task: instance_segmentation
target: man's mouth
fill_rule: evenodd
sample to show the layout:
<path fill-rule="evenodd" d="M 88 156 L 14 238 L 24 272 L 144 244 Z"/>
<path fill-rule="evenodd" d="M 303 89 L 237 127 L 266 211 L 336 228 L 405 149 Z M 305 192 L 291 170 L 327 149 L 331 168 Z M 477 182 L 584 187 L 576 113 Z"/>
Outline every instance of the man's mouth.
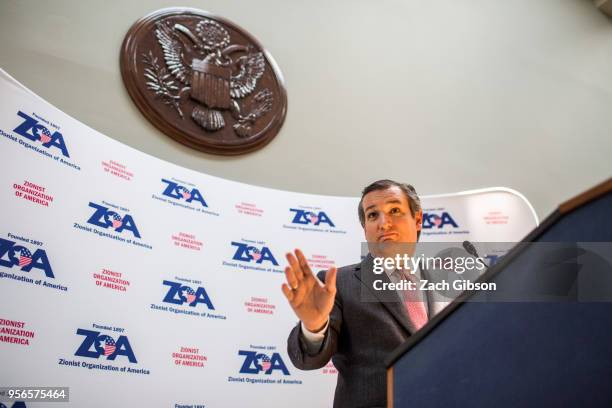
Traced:
<path fill-rule="evenodd" d="M 395 232 L 388 232 L 390 233 L 386 233 L 379 236 L 378 241 L 381 242 L 392 240 L 393 241 L 397 238 L 398 234 Z"/>

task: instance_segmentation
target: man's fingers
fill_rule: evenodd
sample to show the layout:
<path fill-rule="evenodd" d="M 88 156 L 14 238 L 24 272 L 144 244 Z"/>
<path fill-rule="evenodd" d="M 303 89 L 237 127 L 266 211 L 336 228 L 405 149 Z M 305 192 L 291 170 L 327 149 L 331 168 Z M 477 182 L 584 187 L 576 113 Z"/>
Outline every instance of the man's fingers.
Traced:
<path fill-rule="evenodd" d="M 331 267 L 328 271 L 326 275 L 325 282 L 325 288 L 328 292 L 333 293 L 337 292 L 336 291 L 336 287 L 337 269 L 336 267 Z"/>
<path fill-rule="evenodd" d="M 307 260 L 301 250 L 297 249 L 296 248 L 295 252 L 297 259 L 305 277 L 314 277 L 311 270 Z"/>
<path fill-rule="evenodd" d="M 286 257 L 293 271 L 298 282 L 303 279 L 304 274 L 296 257 L 291 253 L 286 253 Z"/>
<path fill-rule="evenodd" d="M 302 289 L 293 290 L 284 282 L 281 287 L 281 288 L 285 296 L 294 310 L 301 305 L 304 299 L 306 290 Z"/>
<path fill-rule="evenodd" d="M 290 303 L 290 305 L 293 300 L 293 292 L 289 286 L 285 283 L 283 283 L 281 287 L 282 290 L 287 299 Z"/>
<path fill-rule="evenodd" d="M 297 284 L 295 289 L 292 289 L 291 284 L 283 283 L 282 290 L 292 307 L 298 307 L 304 300 L 304 299 L 311 290 L 308 285 L 303 282 L 301 284 Z M 286 273 L 292 268 L 287 267 L 285 271 Z"/>
<path fill-rule="evenodd" d="M 305 298 L 310 292 L 310 290 L 304 282 L 303 281 L 298 285 L 297 289 L 293 290 L 293 306 L 297 307 L 301 305 Z"/>
<path fill-rule="evenodd" d="M 290 289 L 296 288 L 298 287 L 298 283 L 297 279 L 293 270 L 290 266 L 286 266 L 288 267 L 285 267 L 285 274 L 287 282 L 289 285 Z"/>

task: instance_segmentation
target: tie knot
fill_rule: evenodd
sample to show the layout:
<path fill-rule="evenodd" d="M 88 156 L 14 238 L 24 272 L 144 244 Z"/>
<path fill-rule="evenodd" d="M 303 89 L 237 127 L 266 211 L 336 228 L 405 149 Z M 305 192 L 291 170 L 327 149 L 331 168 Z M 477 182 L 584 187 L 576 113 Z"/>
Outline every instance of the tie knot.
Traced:
<path fill-rule="evenodd" d="M 403 280 L 406 280 L 414 282 L 416 281 L 416 275 L 411 273 L 411 271 L 407 269 L 405 270 L 396 269 L 394 273 L 397 277 Z"/>

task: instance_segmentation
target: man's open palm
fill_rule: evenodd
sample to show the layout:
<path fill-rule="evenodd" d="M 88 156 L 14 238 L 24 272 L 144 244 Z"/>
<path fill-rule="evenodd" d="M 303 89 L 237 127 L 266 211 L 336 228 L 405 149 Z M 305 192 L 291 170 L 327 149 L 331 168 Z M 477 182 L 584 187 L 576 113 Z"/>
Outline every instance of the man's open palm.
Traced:
<path fill-rule="evenodd" d="M 324 284 L 313 274 L 303 253 L 299 249 L 295 249 L 295 255 L 289 252 L 286 256 L 290 266 L 285 267 L 285 272 L 287 283 L 283 283 L 282 290 L 297 316 L 304 324 L 307 329 L 314 332 L 320 331 L 326 324 L 334 304 L 336 289 L 336 281 L 337 269 L 333 267 L 329 269 L 326 275 Z"/>

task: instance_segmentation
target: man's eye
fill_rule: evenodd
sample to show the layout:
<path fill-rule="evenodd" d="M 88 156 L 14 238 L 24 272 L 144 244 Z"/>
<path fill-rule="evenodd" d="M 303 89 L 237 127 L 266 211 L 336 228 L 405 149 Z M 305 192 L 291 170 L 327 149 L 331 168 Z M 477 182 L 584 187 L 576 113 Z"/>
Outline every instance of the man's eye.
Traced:
<path fill-rule="evenodd" d="M 391 214 L 394 214 L 401 213 L 401 210 L 398 208 L 396 207 L 391 209 Z"/>
<path fill-rule="evenodd" d="M 367 218 L 370 219 L 372 219 L 376 218 L 377 213 L 375 212 L 371 212 L 367 214 Z"/>

